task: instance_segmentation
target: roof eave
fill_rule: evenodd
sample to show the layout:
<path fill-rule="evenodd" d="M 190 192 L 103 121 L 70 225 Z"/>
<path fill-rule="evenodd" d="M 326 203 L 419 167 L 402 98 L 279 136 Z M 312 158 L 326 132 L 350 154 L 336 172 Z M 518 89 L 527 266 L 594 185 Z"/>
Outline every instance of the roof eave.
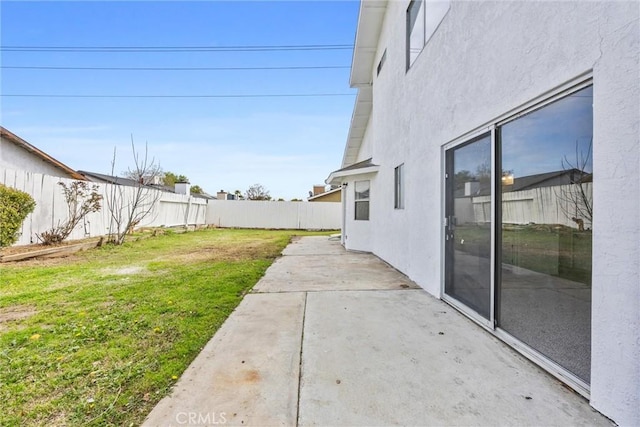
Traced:
<path fill-rule="evenodd" d="M 358 90 L 342 161 L 342 167 L 355 163 L 361 146 L 371 113 L 372 105 L 372 80 L 374 63 L 379 39 L 386 10 L 387 0 L 361 0 L 350 77 L 350 85 Z"/>
<path fill-rule="evenodd" d="M 360 9 L 355 40 L 350 77 L 350 86 L 359 88 L 370 85 L 372 81 L 372 70 L 377 50 L 377 46 L 387 5 L 387 0 L 361 0 Z"/>
<path fill-rule="evenodd" d="M 370 117 L 373 102 L 372 95 L 372 88 L 370 86 L 359 89 L 357 95 L 353 111 L 348 134 L 347 141 L 345 145 L 341 167 L 345 167 L 356 162 L 358 153 L 363 140 Z"/>
<path fill-rule="evenodd" d="M 376 173 L 380 170 L 378 165 L 373 165 L 363 168 L 341 171 L 343 170 L 333 171 L 325 181 L 326 184 L 333 185 L 340 185 L 342 182 L 341 178 L 352 176 L 370 174 Z"/>

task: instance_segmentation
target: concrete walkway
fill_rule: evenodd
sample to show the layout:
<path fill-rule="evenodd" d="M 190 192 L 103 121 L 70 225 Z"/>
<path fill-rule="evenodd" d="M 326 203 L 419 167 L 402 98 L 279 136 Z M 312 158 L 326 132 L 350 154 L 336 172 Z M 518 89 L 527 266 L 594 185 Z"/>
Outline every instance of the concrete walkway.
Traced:
<path fill-rule="evenodd" d="M 172 394 L 161 401 L 144 422 L 146 426 L 277 425 L 291 426 L 454 425 L 590 425 L 612 425 L 609 421 L 591 408 L 586 401 L 447 305 L 432 297 L 373 255 L 347 252 L 338 243 L 323 237 L 306 237 L 293 242 L 227 320 L 176 384 Z"/>

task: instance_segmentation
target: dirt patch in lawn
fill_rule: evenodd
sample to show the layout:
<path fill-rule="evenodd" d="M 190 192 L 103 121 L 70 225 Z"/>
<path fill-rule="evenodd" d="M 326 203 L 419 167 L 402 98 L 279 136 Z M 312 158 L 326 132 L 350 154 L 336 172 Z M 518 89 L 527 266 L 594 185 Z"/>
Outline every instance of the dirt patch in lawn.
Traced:
<path fill-rule="evenodd" d="M 77 254 L 72 254 L 63 257 L 53 258 L 33 258 L 24 260 L 16 261 L 11 261 L 0 264 L 0 268 L 3 266 L 14 266 L 18 265 L 28 267 L 46 267 L 62 265 L 69 264 L 75 262 L 80 259 Z"/>
<path fill-rule="evenodd" d="M 53 245 L 46 245 L 39 243 L 37 243 L 26 245 L 11 246 L 0 249 L 0 255 L 9 255 L 26 253 L 43 249 L 54 248 L 58 247 L 63 248 L 63 247 L 76 245 L 84 243 L 97 242 L 100 238 L 93 237 L 89 238 L 64 241 L 60 243 Z"/>
<path fill-rule="evenodd" d="M 0 249 L 0 257 L 5 257 L 5 259 L 2 265 L 14 265 L 19 264 L 29 266 L 40 266 L 44 267 L 65 264 L 74 261 L 77 257 L 78 252 L 64 252 L 65 249 L 72 246 L 77 246 L 85 244 L 97 244 L 100 239 L 93 237 L 93 238 L 65 241 L 55 245 L 49 245 L 37 244 L 13 246 Z M 55 254 L 49 254 L 37 255 L 32 258 L 27 258 L 15 260 L 6 260 L 6 257 L 22 254 L 26 255 L 49 249 L 59 249 L 63 253 Z"/>
<path fill-rule="evenodd" d="M 217 262 L 234 262 L 257 258 L 272 257 L 278 255 L 273 253 L 272 249 L 273 247 L 271 242 L 252 242 L 239 245 L 235 245 L 229 246 L 225 245 L 196 248 L 171 255 L 162 257 L 163 260 L 169 259 L 185 263 L 193 263 L 206 261 Z"/>
<path fill-rule="evenodd" d="M 18 320 L 24 319 L 32 316 L 36 314 L 37 310 L 33 307 L 29 306 L 13 306 L 11 307 L 0 308 L 0 331 L 1 331 L 7 328 L 7 323 Z"/>

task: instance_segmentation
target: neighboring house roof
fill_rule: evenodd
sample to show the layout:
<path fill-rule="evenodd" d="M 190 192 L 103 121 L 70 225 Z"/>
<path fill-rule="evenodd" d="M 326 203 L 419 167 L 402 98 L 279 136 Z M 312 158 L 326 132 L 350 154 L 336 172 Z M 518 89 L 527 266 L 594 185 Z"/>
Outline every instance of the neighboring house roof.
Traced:
<path fill-rule="evenodd" d="M 78 180 L 87 180 L 84 176 L 47 154 L 11 132 L 0 125 L 0 137 L 17 145 L 25 150 L 30 152 L 44 161 L 63 171 L 66 174 L 72 178 Z"/>
<path fill-rule="evenodd" d="M 97 182 L 129 186 L 138 186 L 138 181 L 129 178 L 114 176 L 92 172 L 84 171 L 78 171 L 92 181 Z M 155 185 L 149 184 L 144 186 L 175 194 L 175 187 L 163 185 Z M 215 199 L 215 197 L 205 193 L 198 194 L 196 193 L 191 193 L 191 196 L 206 199 Z"/>
<path fill-rule="evenodd" d="M 535 188 L 546 187 L 560 185 L 566 185 L 574 183 L 587 182 L 592 182 L 592 174 L 589 174 L 574 168 L 574 169 L 563 170 L 514 178 L 513 186 L 505 186 L 505 191 L 520 191 Z"/>
<path fill-rule="evenodd" d="M 340 187 L 333 189 L 317 195 L 307 198 L 308 201 L 323 201 L 322 199 L 329 197 L 331 195 L 341 191 L 343 189 Z"/>
<path fill-rule="evenodd" d="M 216 200 L 217 198 L 217 197 L 212 195 L 205 192 L 201 192 L 203 193 L 191 193 L 191 196 L 208 200 Z"/>
<path fill-rule="evenodd" d="M 133 186 L 137 186 L 137 181 L 127 178 L 114 176 L 92 172 L 84 171 L 80 170 L 78 172 L 84 175 L 90 180 L 94 182 L 106 183 L 120 185 Z"/>
<path fill-rule="evenodd" d="M 377 173 L 379 169 L 379 165 L 374 165 L 371 158 L 355 163 L 332 172 L 329 176 L 325 182 L 331 185 L 336 185 L 340 184 L 340 178 L 348 176 L 356 175 L 360 175 L 370 173 Z"/>

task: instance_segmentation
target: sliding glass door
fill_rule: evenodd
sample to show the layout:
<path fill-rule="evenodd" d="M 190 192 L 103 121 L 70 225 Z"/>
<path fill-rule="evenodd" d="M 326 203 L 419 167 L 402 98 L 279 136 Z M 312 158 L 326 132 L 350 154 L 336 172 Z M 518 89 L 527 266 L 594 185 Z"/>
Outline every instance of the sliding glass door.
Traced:
<path fill-rule="evenodd" d="M 500 127 L 502 179 L 500 211 L 501 227 L 501 267 L 500 272 L 498 326 L 545 356 L 568 370 L 588 384 L 590 379 L 592 200 L 592 87 L 588 87 L 507 123 Z"/>
<path fill-rule="evenodd" d="M 464 304 L 486 320 L 491 319 L 491 162 L 491 134 L 486 134 L 446 152 L 446 201 L 446 214 L 445 247 L 446 254 L 445 267 L 445 294 Z"/>
<path fill-rule="evenodd" d="M 492 123 L 493 131 L 453 146 L 445 151 L 445 265 L 444 298 L 474 318 L 506 335 L 536 358 L 569 374 L 564 376 L 587 389 L 590 381 L 592 240 L 593 202 L 592 144 L 593 140 L 592 86 L 585 84 L 501 122 Z"/>

